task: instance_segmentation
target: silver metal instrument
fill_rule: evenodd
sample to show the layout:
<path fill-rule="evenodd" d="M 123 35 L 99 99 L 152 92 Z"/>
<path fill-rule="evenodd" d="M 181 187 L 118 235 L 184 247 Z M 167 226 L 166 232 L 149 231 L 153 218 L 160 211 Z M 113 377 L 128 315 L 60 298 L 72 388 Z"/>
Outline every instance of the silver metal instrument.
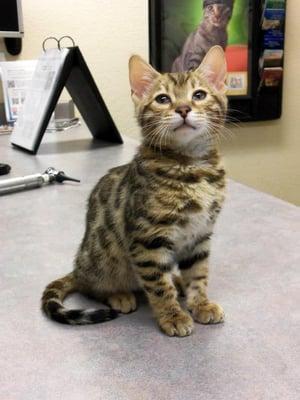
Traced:
<path fill-rule="evenodd" d="M 59 171 L 52 167 L 49 167 L 44 173 L 40 174 L 39 173 L 21 177 L 5 179 L 6 180 L 0 180 L 0 195 L 6 194 L 19 191 L 24 190 L 41 187 L 50 183 L 55 182 L 61 183 L 65 181 L 69 181 L 80 182 L 80 180 L 67 176 L 63 171 Z"/>

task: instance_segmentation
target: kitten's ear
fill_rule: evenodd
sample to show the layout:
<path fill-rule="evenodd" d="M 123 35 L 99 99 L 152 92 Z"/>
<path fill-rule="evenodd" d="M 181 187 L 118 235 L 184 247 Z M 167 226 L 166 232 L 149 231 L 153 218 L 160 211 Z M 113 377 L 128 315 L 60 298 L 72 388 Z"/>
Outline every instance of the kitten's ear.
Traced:
<path fill-rule="evenodd" d="M 214 85 L 217 90 L 222 91 L 226 90 L 225 82 L 227 74 L 227 65 L 224 51 L 223 51 L 222 47 L 218 46 L 213 46 L 208 52 L 200 65 L 196 70 L 205 74 L 209 82 Z"/>
<path fill-rule="evenodd" d="M 143 95 L 151 86 L 153 82 L 160 74 L 150 65 L 139 56 L 134 54 L 129 60 L 129 77 L 132 93 L 135 94 L 140 99 Z"/>

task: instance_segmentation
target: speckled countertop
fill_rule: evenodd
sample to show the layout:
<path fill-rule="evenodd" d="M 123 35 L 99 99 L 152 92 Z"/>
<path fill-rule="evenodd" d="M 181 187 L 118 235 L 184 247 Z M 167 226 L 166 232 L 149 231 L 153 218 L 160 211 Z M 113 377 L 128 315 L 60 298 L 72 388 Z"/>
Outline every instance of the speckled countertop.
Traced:
<path fill-rule="evenodd" d="M 124 145 L 97 145 L 83 127 L 63 133 L 47 135 L 37 156 L 31 156 L 10 148 L 7 135 L 0 137 L 0 161 L 12 164 L 12 176 L 42 172 L 50 165 L 82 180 L 81 184 L 52 185 L 44 188 L 0 197 L 0 231 L 1 239 L 0 264 L 0 400 L 7 400 L 178 400 L 299 400 L 300 386 L 300 337 L 299 333 L 300 319 L 299 309 L 300 299 L 300 211 L 297 207 L 234 182 L 229 182 L 226 204 L 217 224 L 213 241 L 211 263 L 210 298 L 221 303 L 226 313 L 226 323 L 215 326 L 196 325 L 193 335 L 185 338 L 169 338 L 159 331 L 145 300 L 141 297 L 138 311 L 105 324 L 79 327 L 62 326 L 46 319 L 40 311 L 40 297 L 46 283 L 71 270 L 73 258 L 84 230 L 85 206 L 88 194 L 95 182 L 109 168 L 129 161 L 134 153 L 137 143 L 127 138 Z M 94 305 L 91 301 L 75 295 L 65 303 L 80 306 Z"/>

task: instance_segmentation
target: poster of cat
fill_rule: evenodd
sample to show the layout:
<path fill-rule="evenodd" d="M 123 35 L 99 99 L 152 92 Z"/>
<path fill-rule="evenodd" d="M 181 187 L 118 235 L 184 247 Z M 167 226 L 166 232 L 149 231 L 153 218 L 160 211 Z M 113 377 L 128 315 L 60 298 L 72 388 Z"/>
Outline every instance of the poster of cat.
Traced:
<path fill-rule="evenodd" d="M 249 55 L 248 47 L 249 37 L 249 0 L 161 0 L 161 47 L 160 51 L 161 69 L 165 71 L 179 72 L 196 69 L 211 46 L 220 45 L 225 51 L 228 67 L 227 92 L 228 96 L 243 96 L 248 95 Z"/>

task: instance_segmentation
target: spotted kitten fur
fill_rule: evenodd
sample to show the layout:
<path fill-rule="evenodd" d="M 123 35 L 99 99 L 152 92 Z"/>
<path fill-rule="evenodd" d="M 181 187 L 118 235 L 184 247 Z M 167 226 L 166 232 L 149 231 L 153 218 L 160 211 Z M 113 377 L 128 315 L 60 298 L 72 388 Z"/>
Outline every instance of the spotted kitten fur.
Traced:
<path fill-rule="evenodd" d="M 131 89 L 137 117 L 143 136 L 143 141 L 134 159 L 128 164 L 111 169 L 96 185 L 89 198 L 85 234 L 76 257 L 74 271 L 48 285 L 42 297 L 42 308 L 47 315 L 58 322 L 77 325 L 101 322 L 115 318 L 119 312 L 128 313 L 136 309 L 135 290 L 142 288 L 146 294 L 161 330 L 168 335 L 187 336 L 193 331 L 193 320 L 205 324 L 223 322 L 224 314 L 221 306 L 208 300 L 207 294 L 208 264 L 211 238 L 214 224 L 224 199 L 225 175 L 216 145 L 216 139 L 224 123 L 227 103 L 225 91 L 226 64 L 223 49 L 217 45 L 209 51 L 199 68 L 190 72 L 160 74 L 138 56 L 131 57 L 129 64 Z M 62 303 L 67 294 L 76 291 L 94 297 L 111 306 L 106 310 L 67 310 Z M 179 286 L 185 292 L 187 312 L 178 301 Z"/>

